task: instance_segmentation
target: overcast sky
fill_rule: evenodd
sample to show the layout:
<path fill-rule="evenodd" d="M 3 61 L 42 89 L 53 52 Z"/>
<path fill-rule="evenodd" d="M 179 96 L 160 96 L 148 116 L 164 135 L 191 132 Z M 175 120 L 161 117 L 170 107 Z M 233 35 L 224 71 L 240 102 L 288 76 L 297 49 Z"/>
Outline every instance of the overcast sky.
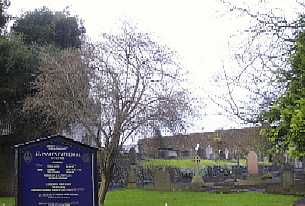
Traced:
<path fill-rule="evenodd" d="M 120 25 L 120 21 L 128 19 L 137 24 L 140 29 L 147 32 L 150 32 L 162 42 L 166 44 L 178 52 L 183 65 L 189 72 L 189 86 L 194 93 L 201 98 L 205 98 L 211 82 L 211 77 L 216 74 L 223 65 L 232 63 L 230 59 L 231 53 L 228 43 L 230 35 L 234 34 L 248 24 L 247 20 L 238 18 L 229 14 L 225 14 L 225 10 L 222 4 L 217 0 L 107 0 L 12 0 L 9 12 L 16 16 L 20 15 L 24 11 L 31 10 L 45 6 L 55 10 L 62 10 L 68 5 L 72 14 L 76 14 L 83 19 L 88 35 L 92 38 L 97 39 L 102 32 L 107 32 L 116 30 Z M 208 113 L 202 120 L 196 122 L 195 126 L 191 132 L 200 131 L 203 127 L 205 131 L 212 131 L 216 129 L 237 127 L 238 125 L 222 116 L 217 115 L 218 113 L 216 106 L 209 103 L 202 113 Z M 260 0 L 266 2 L 266 6 L 274 8 L 283 8 L 285 13 L 290 14 L 294 14 L 295 0 Z M 247 0 L 245 4 L 251 4 L 255 7 L 258 0 Z M 242 4 L 242 0 L 235 0 Z"/>

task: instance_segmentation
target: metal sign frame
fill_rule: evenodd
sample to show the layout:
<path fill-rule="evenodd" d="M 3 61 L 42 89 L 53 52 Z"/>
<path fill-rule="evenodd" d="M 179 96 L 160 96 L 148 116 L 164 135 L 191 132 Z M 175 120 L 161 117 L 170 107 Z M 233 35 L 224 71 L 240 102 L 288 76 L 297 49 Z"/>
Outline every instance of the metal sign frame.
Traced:
<path fill-rule="evenodd" d="M 98 206 L 98 193 L 97 170 L 97 148 L 92 147 L 73 140 L 60 135 L 54 136 L 49 136 L 45 138 L 39 139 L 35 141 L 29 142 L 15 146 L 16 157 L 17 167 L 17 189 L 16 200 L 17 206 L 29 206 L 29 204 L 25 202 L 22 202 L 23 198 L 22 196 L 25 192 L 24 183 L 24 178 L 26 178 L 22 172 L 23 165 L 27 161 L 32 161 L 32 157 L 30 153 L 24 153 L 31 148 L 47 145 L 49 143 L 51 144 L 55 142 L 59 142 L 65 145 L 77 148 L 80 150 L 88 152 L 89 157 L 88 164 L 90 161 L 91 175 L 90 177 L 92 185 L 91 183 L 92 188 L 88 188 L 92 191 L 91 197 L 92 195 L 92 200 L 89 200 L 93 203 L 85 206 Z M 66 204 L 58 202 L 52 203 L 57 206 L 63 206 L 70 205 L 70 203 Z M 77 204 L 71 204 L 71 206 L 78 206 Z M 34 204 L 30 206 L 35 206 Z M 33 192 L 30 193 L 33 194 Z M 48 204 L 45 205 L 48 206 Z M 85 161 L 87 160 L 82 160 Z M 28 192 L 30 191 L 25 191 Z M 84 205 L 79 205 L 80 206 Z"/>

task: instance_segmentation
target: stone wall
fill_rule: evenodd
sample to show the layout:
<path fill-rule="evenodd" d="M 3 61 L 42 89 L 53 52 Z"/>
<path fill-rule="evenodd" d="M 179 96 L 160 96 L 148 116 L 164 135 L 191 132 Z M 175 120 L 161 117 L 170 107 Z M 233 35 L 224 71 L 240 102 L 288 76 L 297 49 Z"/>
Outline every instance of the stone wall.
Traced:
<path fill-rule="evenodd" d="M 260 128 L 256 127 L 239 129 L 220 130 L 215 132 L 195 133 L 190 134 L 186 135 L 164 136 L 162 141 L 165 146 L 181 151 L 194 151 L 195 145 L 199 144 L 201 148 L 206 148 L 206 146 L 210 144 L 213 148 L 214 152 L 215 151 L 220 149 L 223 150 L 228 147 L 231 155 L 234 150 L 238 150 L 242 155 L 247 155 L 248 151 L 253 150 L 257 151 L 262 143 L 263 139 L 260 135 Z M 138 141 L 139 151 L 149 157 L 154 157 L 158 150 L 160 142 L 159 138 L 145 138 Z"/>

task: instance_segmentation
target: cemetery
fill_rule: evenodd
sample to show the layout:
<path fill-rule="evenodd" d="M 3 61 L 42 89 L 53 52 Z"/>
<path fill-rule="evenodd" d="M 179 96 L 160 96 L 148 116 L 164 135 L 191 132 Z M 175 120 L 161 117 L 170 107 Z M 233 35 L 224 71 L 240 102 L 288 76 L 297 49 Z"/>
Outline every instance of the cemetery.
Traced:
<path fill-rule="evenodd" d="M 263 161 L 259 161 L 256 151 L 249 151 L 247 155 L 240 155 L 239 159 L 229 158 L 228 149 L 224 150 L 224 155 L 212 153 L 213 147 L 209 143 L 205 150 L 205 158 L 201 158 L 198 143 L 189 153 L 193 155 L 190 159 L 183 157 L 158 159 L 147 158 L 132 146 L 129 151 L 122 152 L 119 162 L 114 170 L 114 175 L 111 181 L 109 195 L 106 200 L 106 205 L 121 205 L 119 197 L 126 195 L 139 200 L 130 201 L 130 205 L 141 205 L 140 201 L 144 201 L 151 194 L 158 197 L 156 202 L 151 202 L 152 206 L 166 200 L 168 204 L 183 205 L 188 198 L 197 198 L 192 205 L 200 205 L 200 199 L 205 200 L 216 198 L 220 205 L 226 205 L 226 199 L 237 199 L 238 204 L 233 201 L 231 205 L 241 205 L 248 198 L 255 198 L 253 205 L 259 205 L 260 201 L 266 203 L 270 201 L 269 205 L 280 206 L 290 204 L 305 195 L 305 172 L 302 161 L 297 161 L 287 158 L 287 162 L 282 164 L 271 162 L 266 158 L 262 158 Z M 60 202 L 60 191 L 66 192 L 64 201 L 73 201 L 75 192 L 68 196 L 67 191 L 85 191 L 89 180 L 95 179 L 89 193 L 79 192 L 78 196 L 82 195 L 86 200 L 97 191 L 99 165 L 98 161 L 91 166 L 92 175 L 76 172 L 86 170 L 81 168 L 85 162 L 96 161 L 96 150 L 71 139 L 59 136 L 48 137 L 15 145 L 18 155 L 17 174 L 12 176 L 18 179 L 5 183 L 11 187 L 10 194 L 17 194 L 17 198 L 0 198 L 0 203 L 11 206 L 16 200 L 18 205 L 25 205 L 21 202 L 44 201 L 45 197 L 49 201 L 53 199 Z M 47 188 L 52 191 L 57 191 L 57 196 L 43 195 Z M 80 175 L 89 175 L 88 180 L 71 183 L 76 178 L 85 180 L 85 176 L 81 177 Z M 72 162 L 62 162 L 66 158 L 77 158 Z M 180 200 L 176 196 L 187 196 Z M 39 192 L 36 197 L 31 191 Z M 43 176 L 47 178 L 47 182 L 43 182 Z M 65 164 L 65 170 L 59 169 Z M 20 190 L 21 186 L 29 189 Z M 24 174 L 29 178 L 23 179 Z M 38 178 L 43 174 L 42 179 Z M 8 197 L 13 195 L 3 195 Z M 93 198 L 93 202 L 98 201 Z M 48 158 L 44 160 L 39 158 Z"/>
<path fill-rule="evenodd" d="M 0 206 L 305 206 L 305 3 L 296 0 L 294 9 L 291 1 L 255 0 L 241 2 L 232 0 L 210 1 L 161 1 L 143 2 L 117 0 L 112 3 L 102 1 L 0 0 Z M 120 19 L 120 27 L 116 28 L 118 22 L 113 21 L 114 17 Z"/>

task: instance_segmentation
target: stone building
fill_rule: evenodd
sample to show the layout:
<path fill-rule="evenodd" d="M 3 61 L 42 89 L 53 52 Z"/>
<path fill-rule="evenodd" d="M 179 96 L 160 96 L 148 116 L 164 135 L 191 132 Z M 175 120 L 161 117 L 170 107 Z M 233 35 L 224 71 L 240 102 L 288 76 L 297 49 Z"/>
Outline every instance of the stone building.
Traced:
<path fill-rule="evenodd" d="M 209 144 L 213 149 L 214 153 L 217 158 L 225 158 L 225 151 L 227 152 L 227 156 L 231 158 L 237 153 L 242 156 L 246 155 L 248 151 L 253 150 L 258 152 L 262 151 L 261 147 L 263 144 L 264 140 L 260 134 L 260 127 L 252 127 L 250 128 L 237 129 L 219 130 L 214 132 L 194 133 L 184 135 L 166 136 L 162 137 L 162 146 L 164 146 L 172 148 L 176 151 L 178 151 L 179 157 L 182 158 L 193 155 L 196 153 L 203 158 L 207 158 L 205 155 L 205 151 Z M 138 141 L 139 151 L 147 157 L 151 158 L 155 157 L 160 147 L 160 138 L 153 138 L 148 138 L 142 139 Z M 200 145 L 199 146 L 195 152 L 196 145 Z"/>

